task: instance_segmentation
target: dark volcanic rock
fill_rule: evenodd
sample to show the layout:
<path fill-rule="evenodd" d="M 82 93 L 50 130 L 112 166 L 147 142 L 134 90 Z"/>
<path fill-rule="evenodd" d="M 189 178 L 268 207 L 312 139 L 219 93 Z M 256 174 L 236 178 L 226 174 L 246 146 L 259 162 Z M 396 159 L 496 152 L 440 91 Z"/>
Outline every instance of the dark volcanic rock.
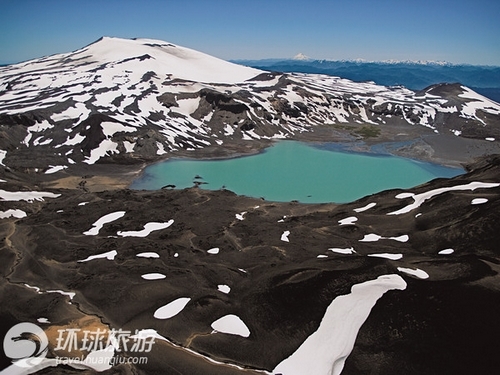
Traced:
<path fill-rule="evenodd" d="M 406 212 L 394 214 L 416 201 L 411 195 L 401 196 L 402 190 L 386 191 L 349 204 L 304 205 L 293 203 L 275 203 L 240 197 L 228 191 L 206 191 L 198 188 L 152 192 L 121 190 L 93 193 L 80 190 L 55 190 L 62 196 L 35 203 L 9 203 L 8 207 L 21 207 L 30 213 L 23 219 L 1 219 L 5 245 L 1 252 L 3 281 L 0 290 L 3 302 L 1 312 L 10 326 L 17 321 L 35 321 L 40 317 L 47 317 L 52 325 L 63 326 L 88 318 L 97 319 L 110 328 L 133 330 L 153 329 L 173 343 L 157 340 L 147 365 L 137 365 L 136 370 L 151 373 L 252 373 L 248 370 L 229 369 L 219 364 L 206 362 L 181 348 L 185 347 L 218 361 L 234 363 L 248 368 L 272 370 L 316 331 L 328 307 L 337 297 L 350 294 L 352 286 L 386 275 L 397 274 L 405 279 L 406 290 L 386 292 L 376 304 L 360 332 L 342 373 L 419 374 L 467 374 L 479 369 L 481 373 L 494 373 L 499 366 L 494 345 L 500 332 L 498 320 L 498 275 L 500 259 L 497 243 L 500 218 L 500 156 L 492 156 L 470 166 L 471 172 L 449 180 L 438 179 L 410 190 L 417 197 L 426 194 L 427 199 Z M 211 324 L 220 317 L 233 314 L 239 316 L 251 332 L 249 337 L 212 332 Z M 170 319 L 156 319 L 154 315 L 156 310 L 181 296 L 191 299 L 182 311 Z M 141 231 L 148 222 L 167 222 L 172 219 L 174 224 L 143 237 L 119 235 L 128 231 Z M 84 235 L 101 216 L 123 210 L 123 217 L 103 225 L 96 235 Z M 82 262 L 86 257 L 117 251 L 114 260 L 98 259 Z M 76 293 L 70 305 L 67 297 L 48 290 L 57 290 Z M 164 274 L 164 279 L 146 280 L 141 276 L 150 273 Z M 353 254 L 337 253 L 331 248 L 354 249 Z M 158 258 L 137 257 L 137 253 L 157 253 Z M 342 220 L 354 216 L 358 219 L 354 223 L 341 225 Z M 411 270 L 422 270 L 428 278 L 411 274 Z M 221 285 L 230 286 L 228 295 L 217 289 Z M 386 254 L 401 254 L 401 259 L 389 260 Z M 365 241 L 366 235 L 380 235 L 378 240 Z M 477 198 L 488 199 L 480 204 L 471 204 Z M 288 242 L 282 239 L 283 231 L 289 231 Z M 214 247 L 220 249 L 216 255 L 207 251 Z M 454 249 L 451 254 L 439 254 L 445 249 Z M 483 183 L 472 189 L 470 183 Z M 36 189 L 25 182 L 25 189 Z"/>

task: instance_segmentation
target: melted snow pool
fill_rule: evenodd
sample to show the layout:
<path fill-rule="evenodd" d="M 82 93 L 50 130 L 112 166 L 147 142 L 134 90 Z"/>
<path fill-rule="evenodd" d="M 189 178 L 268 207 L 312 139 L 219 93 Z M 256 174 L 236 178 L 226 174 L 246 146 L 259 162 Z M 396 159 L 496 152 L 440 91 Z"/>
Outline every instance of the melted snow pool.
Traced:
<path fill-rule="evenodd" d="M 305 203 L 324 203 L 328 202 L 345 203 L 388 189 L 413 187 L 439 177 L 452 177 L 464 173 L 463 169 L 445 167 L 435 164 L 419 162 L 409 159 L 386 155 L 363 154 L 333 150 L 326 145 L 317 146 L 294 141 L 281 141 L 257 155 L 229 159 L 213 160 L 173 159 L 150 166 L 146 169 L 140 178 L 133 182 L 131 188 L 135 189 L 156 190 L 168 185 L 174 186 L 178 189 L 191 187 L 197 184 L 203 189 L 216 190 L 224 188 L 239 194 L 268 200 L 285 202 L 295 200 Z"/>

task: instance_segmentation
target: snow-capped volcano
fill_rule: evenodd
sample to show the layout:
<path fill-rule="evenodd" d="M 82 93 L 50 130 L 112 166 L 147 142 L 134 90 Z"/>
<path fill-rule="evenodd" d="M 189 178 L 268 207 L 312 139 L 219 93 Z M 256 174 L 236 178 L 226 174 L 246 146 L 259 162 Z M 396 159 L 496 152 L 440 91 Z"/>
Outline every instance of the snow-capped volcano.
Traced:
<path fill-rule="evenodd" d="M 117 76 L 128 77 L 132 81 L 143 76 L 135 76 L 151 71 L 171 79 L 175 78 L 209 83 L 224 83 L 228 84 L 242 82 L 261 73 L 262 71 L 231 63 L 191 49 L 154 39 L 126 39 L 107 37 L 102 37 L 97 41 L 81 49 L 70 53 L 51 56 L 11 66 L 13 74 L 58 74 L 61 68 L 65 71 L 72 70 L 74 76 L 103 70 L 108 75 L 116 74 L 115 80 L 119 81 Z M 63 85 L 65 77 L 68 84 L 72 82 L 70 75 L 54 78 L 54 83 Z"/>
<path fill-rule="evenodd" d="M 417 93 L 402 87 L 387 87 L 368 82 L 357 82 L 324 75 L 271 73 L 227 62 L 193 50 L 158 40 L 103 38 L 75 52 L 51 56 L 0 68 L 0 114 L 3 123 L 16 129 L 8 143 L 0 146 L 7 161 L 13 149 L 45 148 L 53 153 L 52 165 L 63 169 L 74 163 L 92 164 L 105 157 L 152 159 L 170 151 L 201 148 L 212 145 L 256 139 L 288 138 L 328 125 L 338 132 L 346 132 L 346 125 L 375 127 L 369 131 L 374 134 L 383 130 L 385 125 L 411 126 L 420 125 L 435 131 L 476 138 L 500 139 L 500 128 L 491 126 L 499 123 L 500 105 L 460 85 L 438 85 Z"/>

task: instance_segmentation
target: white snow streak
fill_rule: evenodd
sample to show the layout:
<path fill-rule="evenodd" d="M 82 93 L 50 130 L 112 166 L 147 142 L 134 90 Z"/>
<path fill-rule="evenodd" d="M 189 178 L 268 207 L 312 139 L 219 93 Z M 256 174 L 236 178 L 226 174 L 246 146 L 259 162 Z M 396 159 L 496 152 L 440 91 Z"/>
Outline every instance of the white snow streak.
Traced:
<path fill-rule="evenodd" d="M 376 203 L 372 202 L 373 203 L 370 203 L 363 207 L 354 209 L 354 211 L 358 213 L 363 212 L 369 209 L 374 207 L 375 205 L 376 207 Z"/>
<path fill-rule="evenodd" d="M 62 195 L 49 192 L 27 191 L 21 191 L 15 192 L 7 191 L 0 189 L 0 201 L 19 201 L 23 200 L 31 203 L 36 200 L 39 201 L 44 201 L 43 197 L 44 198 L 56 198 Z"/>
<path fill-rule="evenodd" d="M 442 188 L 434 189 L 424 193 L 418 194 L 405 193 L 397 195 L 396 198 L 401 199 L 410 197 L 414 199 L 414 202 L 398 210 L 388 213 L 388 215 L 398 215 L 402 214 L 407 213 L 419 207 L 422 203 L 431 198 L 437 195 L 445 193 L 451 191 L 462 191 L 469 190 L 473 191 L 478 188 L 492 188 L 500 186 L 499 183 L 472 182 L 468 184 Z"/>
<path fill-rule="evenodd" d="M 383 258 L 391 260 L 399 260 L 403 258 L 403 254 L 382 253 L 377 253 L 379 254 L 370 254 L 367 256 L 372 257 L 376 257 Z"/>
<path fill-rule="evenodd" d="M 284 360 L 273 370 L 273 374 L 297 375 L 312 374 L 338 375 L 342 372 L 345 361 L 352 351 L 358 331 L 369 315 L 373 307 L 379 298 L 389 290 L 404 290 L 408 284 L 398 275 L 385 275 L 373 280 L 358 284 L 352 286 L 350 294 L 336 297 L 327 309 L 318 329 L 310 336 L 303 343 L 292 355 Z"/>
<path fill-rule="evenodd" d="M 115 250 L 114 250 L 100 254 L 90 256 L 83 260 L 78 260 L 78 262 L 87 262 L 96 259 L 101 259 L 114 260 L 115 256 L 117 255 L 117 251 Z"/>
<path fill-rule="evenodd" d="M 65 169 L 69 167 L 62 165 L 55 166 L 49 165 L 49 169 L 45 171 L 45 174 L 52 174 Z"/>
<path fill-rule="evenodd" d="M 138 257 L 147 258 L 160 258 L 159 254 L 158 254 L 155 252 L 145 252 L 141 253 L 135 255 Z"/>
<path fill-rule="evenodd" d="M 116 211 L 105 215 L 92 224 L 92 228 L 85 232 L 82 233 L 85 235 L 97 235 L 104 225 L 113 221 L 117 220 L 125 215 L 126 211 Z"/>
<path fill-rule="evenodd" d="M 144 229 L 140 231 L 119 231 L 118 230 L 117 235 L 124 237 L 144 237 L 148 236 L 151 232 L 156 231 L 167 228 L 173 224 L 174 220 L 172 219 L 167 222 L 150 222 L 144 225 Z"/>
<path fill-rule="evenodd" d="M 327 249 L 329 250 L 336 253 L 350 255 L 355 253 L 355 251 L 353 247 L 349 247 L 351 248 L 331 248 Z"/>

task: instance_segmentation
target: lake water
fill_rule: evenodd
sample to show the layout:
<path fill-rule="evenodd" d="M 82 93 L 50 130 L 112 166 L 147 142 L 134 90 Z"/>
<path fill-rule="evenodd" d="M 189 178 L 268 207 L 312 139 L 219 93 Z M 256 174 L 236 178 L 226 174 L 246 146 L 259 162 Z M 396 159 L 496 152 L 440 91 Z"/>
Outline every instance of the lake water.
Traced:
<path fill-rule="evenodd" d="M 326 145 L 312 145 L 294 141 L 282 141 L 256 155 L 220 160 L 173 159 L 147 167 L 142 175 L 130 185 L 132 189 L 156 190 L 168 185 L 174 185 L 177 189 L 195 186 L 196 181 L 204 189 L 216 190 L 224 188 L 239 194 L 274 201 L 289 201 L 296 200 L 303 203 L 350 202 L 367 195 L 393 188 L 409 188 L 426 182 L 438 177 L 451 177 L 464 173 L 462 169 L 441 166 L 388 155 L 374 155 L 335 151 Z"/>

